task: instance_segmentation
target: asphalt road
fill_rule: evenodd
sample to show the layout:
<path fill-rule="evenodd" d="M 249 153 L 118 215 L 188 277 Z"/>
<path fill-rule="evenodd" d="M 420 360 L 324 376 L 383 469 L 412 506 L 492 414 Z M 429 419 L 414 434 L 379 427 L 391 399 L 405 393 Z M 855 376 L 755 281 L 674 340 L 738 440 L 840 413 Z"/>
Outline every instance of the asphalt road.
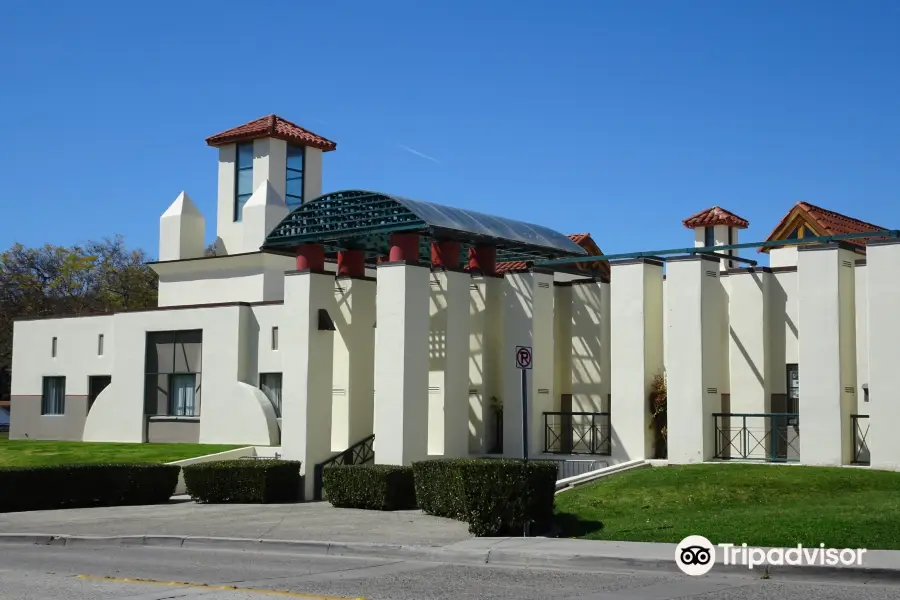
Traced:
<path fill-rule="evenodd" d="M 668 600 L 672 599 L 727 600 L 759 599 L 784 600 L 867 600 L 900 599 L 900 584 L 759 579 L 759 574 L 694 578 L 663 573 L 587 572 L 407 562 L 402 561 L 221 550 L 143 547 L 85 548 L 0 544 L 0 597 L 4 600 L 159 600 L 185 598 L 192 600 L 263 600 L 271 598 L 402 600 L 548 600 L 552 599 L 589 600 Z"/>

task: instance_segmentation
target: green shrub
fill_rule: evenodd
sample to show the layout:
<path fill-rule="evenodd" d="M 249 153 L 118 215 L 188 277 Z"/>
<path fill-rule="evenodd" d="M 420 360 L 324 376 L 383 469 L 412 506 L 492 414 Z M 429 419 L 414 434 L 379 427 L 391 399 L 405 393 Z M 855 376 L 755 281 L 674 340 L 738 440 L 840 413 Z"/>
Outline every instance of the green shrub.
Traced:
<path fill-rule="evenodd" d="M 188 493 L 194 501 L 202 503 L 265 503 L 294 502 L 303 500 L 303 485 L 300 473 L 301 462 L 271 459 L 255 460 L 244 459 L 207 462 L 183 466 L 185 485 Z"/>
<path fill-rule="evenodd" d="M 546 531 L 552 523 L 554 500 L 558 470 L 556 461 L 530 461 L 526 463 L 514 460 L 487 459 L 467 461 L 461 470 L 462 484 L 464 492 L 466 520 L 469 524 L 469 532 L 477 536 L 488 536 L 521 534 L 526 520 L 530 523 L 531 534 L 536 534 Z"/>
<path fill-rule="evenodd" d="M 487 536 L 520 534 L 527 519 L 534 534 L 547 530 L 552 521 L 558 467 L 555 461 L 528 461 L 497 459 L 456 459 L 452 460 L 433 460 L 414 463 L 416 493 L 420 508 L 429 514 L 459 519 L 469 523 L 469 531 L 476 536 Z"/>
<path fill-rule="evenodd" d="M 427 514 L 460 520 L 465 520 L 465 503 L 460 466 L 463 461 L 456 459 L 435 459 L 413 463 L 416 498 L 418 507 Z"/>
<path fill-rule="evenodd" d="M 400 510 L 416 508 L 416 494 L 412 467 L 364 464 L 326 467 L 323 472 L 323 483 L 327 498 L 333 506 L 341 508 L 357 508 L 373 510 Z"/>
<path fill-rule="evenodd" d="M 130 464 L 83 464 L 0 468 L 0 512 L 105 506 L 154 504 L 165 503 L 171 498 L 177 484 L 180 467 L 175 465 L 134 463 Z"/>

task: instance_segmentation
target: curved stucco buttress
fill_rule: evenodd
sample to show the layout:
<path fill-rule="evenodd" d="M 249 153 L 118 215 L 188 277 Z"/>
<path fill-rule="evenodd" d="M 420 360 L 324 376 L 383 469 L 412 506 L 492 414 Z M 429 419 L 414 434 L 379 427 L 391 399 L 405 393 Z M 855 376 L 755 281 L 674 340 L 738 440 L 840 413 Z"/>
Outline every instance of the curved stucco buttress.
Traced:
<path fill-rule="evenodd" d="M 96 398 L 88 413 L 83 432 L 82 440 L 86 442 L 123 442 L 140 443 L 144 442 L 144 433 L 143 419 L 133 419 L 131 415 L 123 414 L 123 404 L 119 399 L 121 390 L 117 390 L 116 380 L 113 380 Z"/>
<path fill-rule="evenodd" d="M 279 428 L 274 408 L 266 395 L 259 389 L 241 381 L 234 381 L 228 387 L 227 391 L 214 399 L 215 406 L 213 410 L 205 411 L 201 401 L 201 416 L 200 443 L 241 444 L 267 446 L 280 444 Z"/>

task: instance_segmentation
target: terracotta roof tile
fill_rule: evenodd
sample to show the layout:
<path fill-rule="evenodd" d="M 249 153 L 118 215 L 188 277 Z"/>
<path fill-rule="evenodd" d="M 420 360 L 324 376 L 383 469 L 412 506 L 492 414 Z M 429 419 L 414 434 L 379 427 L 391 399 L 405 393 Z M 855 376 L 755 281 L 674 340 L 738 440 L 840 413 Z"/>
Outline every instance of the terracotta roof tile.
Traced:
<path fill-rule="evenodd" d="M 745 219 L 727 210 L 717 206 L 715 206 L 692 215 L 683 221 L 685 227 L 691 229 L 710 226 L 721 225 L 725 225 L 743 229 L 749 227 L 749 222 Z"/>
<path fill-rule="evenodd" d="M 207 138 L 206 141 L 209 146 L 216 147 L 238 142 L 270 137 L 319 149 L 325 152 L 335 150 L 336 143 L 303 128 L 287 120 L 273 114 L 255 120 L 245 124 L 214 135 Z"/>
<path fill-rule="evenodd" d="M 578 234 L 572 234 L 568 235 L 569 239 L 586 249 L 590 253 L 594 255 L 602 255 L 602 251 L 596 245 L 591 238 L 589 233 L 582 233 Z M 509 261 L 505 262 L 500 262 L 496 264 L 496 273 L 501 274 L 511 271 L 523 270 L 528 268 L 528 263 L 525 261 Z M 599 267 L 605 274 L 608 278 L 608 263 L 599 263 Z M 582 264 L 592 265 L 592 263 L 577 263 Z"/>
<path fill-rule="evenodd" d="M 796 212 L 801 213 L 821 235 L 837 235 L 872 232 L 888 229 L 814 205 L 808 202 L 801 201 L 781 220 L 769 236 L 766 241 L 774 240 L 777 233 L 783 228 Z M 872 238 L 857 238 L 845 240 L 846 243 L 862 248 L 870 241 L 887 239 L 880 236 Z M 764 252 L 769 249 L 759 249 Z"/>

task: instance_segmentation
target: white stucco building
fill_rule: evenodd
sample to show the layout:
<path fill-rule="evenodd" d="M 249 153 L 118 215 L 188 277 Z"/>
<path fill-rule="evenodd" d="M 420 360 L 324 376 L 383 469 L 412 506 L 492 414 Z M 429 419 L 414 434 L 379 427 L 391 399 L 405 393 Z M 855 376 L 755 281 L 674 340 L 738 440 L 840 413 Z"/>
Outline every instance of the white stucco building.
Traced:
<path fill-rule="evenodd" d="M 647 397 L 652 379 L 665 372 L 668 384 L 668 459 L 675 464 L 739 458 L 835 465 L 865 462 L 890 469 L 900 464 L 900 443 L 887 431 L 900 405 L 891 401 L 900 324 L 893 308 L 900 303 L 900 246 L 884 236 L 809 244 L 810 238 L 871 233 L 883 229 L 802 202 L 795 206 L 770 236 L 771 267 L 749 267 L 733 246 L 747 221 L 717 206 L 684 221 L 695 237 L 691 248 L 657 257 L 633 256 L 598 263 L 599 249 L 588 235 L 567 236 L 540 226 L 369 191 L 322 192 L 323 156 L 337 145 L 273 114 L 206 139 L 218 151 L 217 256 L 203 257 L 205 218 L 185 192 L 159 218 L 159 308 L 87 317 L 19 321 L 15 323 L 11 405 L 11 438 L 136 442 L 185 441 L 280 447 L 282 456 L 303 461 L 309 494 L 315 486 L 314 467 L 348 449 L 346 458 L 401 465 L 430 456 L 523 455 L 521 375 L 515 360 L 518 346 L 531 347 L 534 367 L 526 372 L 529 455 L 588 456 L 610 463 L 654 456 Z"/>

